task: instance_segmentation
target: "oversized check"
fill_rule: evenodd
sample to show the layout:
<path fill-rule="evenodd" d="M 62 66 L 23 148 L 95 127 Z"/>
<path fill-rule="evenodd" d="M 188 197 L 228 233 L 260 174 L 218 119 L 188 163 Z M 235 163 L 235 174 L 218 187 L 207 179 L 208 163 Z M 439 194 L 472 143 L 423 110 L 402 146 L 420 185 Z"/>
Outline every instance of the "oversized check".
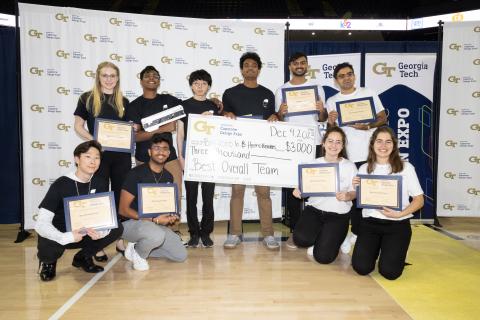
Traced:
<path fill-rule="evenodd" d="M 296 187 L 298 183 L 298 164 L 311 161 L 315 158 L 315 137 L 318 133 L 317 127 L 280 122 L 269 122 L 262 120 L 239 118 L 235 120 L 224 117 L 212 116 L 205 116 L 189 114 L 188 129 L 185 158 L 185 180 L 233 184 L 258 185 L 282 187 Z"/>

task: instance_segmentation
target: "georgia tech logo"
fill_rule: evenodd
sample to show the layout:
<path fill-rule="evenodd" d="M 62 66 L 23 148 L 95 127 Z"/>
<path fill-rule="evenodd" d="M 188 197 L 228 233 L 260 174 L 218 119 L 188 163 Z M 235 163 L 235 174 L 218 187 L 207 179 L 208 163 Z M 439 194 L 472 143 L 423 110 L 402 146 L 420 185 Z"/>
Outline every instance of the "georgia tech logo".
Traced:
<path fill-rule="evenodd" d="M 239 45 L 241 44 L 235 43 L 233 44 L 232 45 L 232 49 L 238 51 L 242 51 L 242 50 L 244 46 Z"/>
<path fill-rule="evenodd" d="M 64 123 L 60 123 L 57 125 L 57 129 L 61 131 L 69 132 L 69 128 L 71 128 L 71 126 L 67 125 Z"/>
<path fill-rule="evenodd" d="M 453 43 L 449 45 L 449 49 L 459 51 L 459 50 L 462 46 L 458 44 L 454 43 Z"/>
<path fill-rule="evenodd" d="M 164 29 L 170 30 L 172 26 L 173 25 L 167 22 L 161 22 L 160 25 L 161 28 Z"/>
<path fill-rule="evenodd" d="M 215 66 L 219 66 L 221 61 L 216 59 L 210 59 L 209 62 L 210 65 Z"/>
<path fill-rule="evenodd" d="M 31 144 L 32 148 L 43 150 L 43 149 L 45 145 L 46 144 L 41 143 L 38 141 L 33 141 Z"/>
<path fill-rule="evenodd" d="M 123 57 L 124 56 L 121 56 L 115 53 L 113 53 L 109 55 L 109 57 L 110 59 L 115 61 L 120 62 Z"/>
<path fill-rule="evenodd" d="M 396 68 L 394 67 L 388 67 L 386 62 L 380 62 L 375 64 L 374 64 L 372 69 L 375 74 L 381 75 L 385 74 L 387 78 L 388 77 L 392 77 L 392 72 L 396 70 Z"/>
<path fill-rule="evenodd" d="M 471 130 L 476 131 L 480 131 L 480 124 L 472 124 L 470 127 Z"/>
<path fill-rule="evenodd" d="M 254 33 L 259 35 L 263 35 L 265 31 L 265 30 L 259 27 L 258 27 L 254 29 Z"/>
<path fill-rule="evenodd" d="M 98 37 L 91 35 L 93 34 L 85 34 L 84 37 L 85 40 L 90 42 L 95 43 L 95 42 L 97 38 Z"/>
<path fill-rule="evenodd" d="M 451 210 L 449 211 L 453 210 L 453 209 L 455 206 L 447 203 L 443 205 L 443 209 L 447 210 Z"/>
<path fill-rule="evenodd" d="M 43 33 L 38 31 L 39 30 L 34 29 L 30 29 L 28 32 L 29 36 L 38 38 L 39 39 Z"/>
<path fill-rule="evenodd" d="M 212 32 L 218 33 L 220 29 L 220 27 L 218 27 L 215 25 L 210 25 L 208 28 L 209 31 Z"/>
<path fill-rule="evenodd" d="M 109 19 L 109 23 L 116 26 L 120 26 L 122 22 L 122 20 L 121 20 L 113 17 Z"/>
<path fill-rule="evenodd" d="M 148 46 L 147 45 L 149 41 L 142 37 L 138 37 L 137 39 L 136 37 L 136 43 L 144 46 Z"/>
<path fill-rule="evenodd" d="M 58 13 L 55 15 L 55 19 L 60 21 L 67 22 L 68 22 L 69 17 L 65 15 L 62 13 Z"/>
<path fill-rule="evenodd" d="M 45 184 L 46 180 L 38 178 L 33 178 L 32 180 L 32 184 L 37 185 L 43 186 Z"/>
<path fill-rule="evenodd" d="M 64 87 L 58 87 L 56 90 L 58 94 L 68 95 L 70 91 L 70 90 Z"/>
<path fill-rule="evenodd" d="M 451 172 L 445 172 L 444 175 L 445 178 L 450 179 L 455 179 L 453 178 L 457 175 Z"/>
<path fill-rule="evenodd" d="M 213 98 L 218 99 L 220 98 L 220 95 L 214 92 L 210 92 L 212 93 L 209 93 L 208 97 L 210 98 L 208 99 L 215 99 Z"/>
<path fill-rule="evenodd" d="M 450 76 L 449 78 L 448 76 L 448 80 L 449 82 L 458 83 L 460 79 L 460 78 L 455 76 Z"/>
<path fill-rule="evenodd" d="M 475 32 L 480 32 L 480 26 L 475 26 L 473 30 Z"/>
<path fill-rule="evenodd" d="M 31 105 L 30 109 L 32 110 L 30 111 L 37 112 L 42 113 L 42 112 L 44 108 L 37 104 L 32 104 L 34 105 Z"/>
<path fill-rule="evenodd" d="M 56 52 L 56 56 L 60 58 L 68 59 L 68 58 L 70 54 L 71 53 L 68 53 L 63 50 L 57 50 Z"/>
<path fill-rule="evenodd" d="M 476 196 L 480 195 L 480 189 L 473 188 L 469 188 L 468 190 L 467 188 L 467 193 L 469 194 L 476 195 Z"/>
<path fill-rule="evenodd" d="M 316 79 L 316 73 L 321 71 L 318 69 L 312 69 L 311 66 L 308 66 L 307 70 L 308 70 L 306 74 L 306 77 L 309 77 L 311 79 Z"/>
<path fill-rule="evenodd" d="M 95 72 L 94 72 L 91 70 L 86 70 L 84 73 L 85 76 L 88 77 L 95 78 Z"/>
<path fill-rule="evenodd" d="M 241 83 L 242 81 L 242 79 L 236 76 L 235 75 L 232 79 L 232 82 L 235 83 Z"/>
<path fill-rule="evenodd" d="M 446 112 L 447 114 L 451 115 L 456 116 L 459 111 L 453 108 L 448 108 Z"/>
<path fill-rule="evenodd" d="M 473 59 L 473 64 L 476 65 L 480 65 L 480 59 L 475 59 L 474 61 Z"/>
<path fill-rule="evenodd" d="M 210 135 L 212 130 L 216 127 L 212 125 L 207 125 L 207 121 L 203 120 L 200 120 L 196 122 L 195 121 L 194 128 L 197 132 L 204 132 L 208 135 Z"/>
<path fill-rule="evenodd" d="M 464 17 L 462 13 L 457 13 L 452 16 L 452 21 L 455 22 L 459 22 L 464 20 Z"/>
<path fill-rule="evenodd" d="M 165 64 L 171 64 L 172 58 L 167 57 L 169 56 L 164 56 L 161 58 L 161 62 Z"/>
<path fill-rule="evenodd" d="M 185 45 L 187 46 L 185 47 L 196 48 L 197 45 L 198 44 L 191 40 L 187 41 L 186 41 Z"/>
<path fill-rule="evenodd" d="M 480 157 L 476 156 L 472 156 L 470 157 L 469 158 L 469 162 L 473 163 L 480 164 Z"/>
<path fill-rule="evenodd" d="M 59 160 L 58 162 L 58 166 L 63 167 L 69 168 L 71 163 L 70 161 L 64 160 Z"/>
<path fill-rule="evenodd" d="M 34 75 L 42 76 L 42 73 L 45 71 L 42 69 L 37 68 L 39 67 L 31 67 L 29 71 L 30 71 L 31 74 L 36 74 Z"/>
<path fill-rule="evenodd" d="M 459 142 L 455 142 L 452 140 L 448 140 L 445 142 L 445 146 L 450 147 L 451 147 L 455 148 L 458 143 Z"/>
<path fill-rule="evenodd" d="M 476 91 L 472 93 L 472 97 L 475 98 L 480 98 L 480 91 Z"/>

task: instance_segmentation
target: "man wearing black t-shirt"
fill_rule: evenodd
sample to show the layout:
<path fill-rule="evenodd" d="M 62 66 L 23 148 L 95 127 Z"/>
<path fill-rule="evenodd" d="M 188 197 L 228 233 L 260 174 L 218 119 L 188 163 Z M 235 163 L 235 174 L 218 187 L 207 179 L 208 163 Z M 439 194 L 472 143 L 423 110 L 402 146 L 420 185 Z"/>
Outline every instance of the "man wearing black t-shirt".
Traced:
<path fill-rule="evenodd" d="M 275 113 L 275 107 L 274 94 L 268 89 L 263 86 L 258 84 L 257 79 L 259 75 L 262 65 L 260 58 L 255 52 L 247 52 L 240 57 L 240 67 L 244 82 L 225 91 L 223 95 L 224 112 L 225 116 L 234 119 L 238 116 L 248 116 L 263 119 L 270 121 L 278 121 L 278 117 Z M 279 244 L 273 236 L 272 213 L 272 204 L 270 196 L 270 188 L 267 186 L 255 186 L 255 189 L 260 217 L 261 231 L 264 238 L 264 244 L 270 249 L 279 249 Z M 241 227 L 244 201 L 245 185 L 232 185 L 232 195 L 230 205 L 230 232 L 224 244 L 224 248 L 235 248 L 241 241 Z"/>
<path fill-rule="evenodd" d="M 172 214 L 159 215 L 154 218 L 141 219 L 138 215 L 138 183 L 173 183 L 173 176 L 165 169 L 165 163 L 169 156 L 171 147 L 169 141 L 161 134 L 155 134 L 152 138 L 148 149 L 149 161 L 134 168 L 128 173 L 121 192 L 119 213 L 128 220 L 123 222 L 124 230 L 122 237 L 129 242 L 125 251 L 125 257 L 132 262 L 134 270 L 144 271 L 150 269 L 146 259 L 149 257 L 164 257 L 173 261 L 182 262 L 187 258 L 187 252 L 179 236 L 167 227 L 174 224 L 179 220 L 179 216 Z"/>
<path fill-rule="evenodd" d="M 60 177 L 51 185 L 46 195 L 39 206 L 39 211 L 35 229 L 38 235 L 38 257 L 40 261 L 40 278 L 44 281 L 52 280 L 56 275 L 56 263 L 66 249 L 80 248 L 81 250 L 75 254 L 72 265 L 76 267 L 81 267 L 85 272 L 94 273 L 103 271 L 103 267 L 94 264 L 92 256 L 119 238 L 123 230 L 121 223 L 118 228 L 104 231 L 95 230 L 91 228 L 83 229 L 76 229 L 69 232 L 66 231 L 65 211 L 63 199 L 67 197 L 71 197 L 109 191 L 104 179 L 94 174 L 98 169 L 100 164 L 101 146 L 98 142 L 92 140 L 79 144 L 74 151 L 74 158 L 77 167 L 76 171 Z"/>

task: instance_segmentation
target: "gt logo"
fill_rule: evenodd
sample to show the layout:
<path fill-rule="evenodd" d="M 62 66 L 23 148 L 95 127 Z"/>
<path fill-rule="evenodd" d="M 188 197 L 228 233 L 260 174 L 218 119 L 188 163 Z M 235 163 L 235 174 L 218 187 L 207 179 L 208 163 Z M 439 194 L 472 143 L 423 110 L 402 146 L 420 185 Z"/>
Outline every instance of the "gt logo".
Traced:
<path fill-rule="evenodd" d="M 185 43 L 186 45 L 186 47 L 195 48 L 196 48 L 197 45 L 198 44 L 193 41 L 190 40 Z"/>
<path fill-rule="evenodd" d="M 115 53 L 113 53 L 109 55 L 109 57 L 112 61 L 113 60 L 120 62 L 123 57 Z"/>
<path fill-rule="evenodd" d="M 119 25 L 123 22 L 122 21 L 116 18 L 110 18 L 109 21 L 109 23 L 116 26 L 121 26 Z"/>
<path fill-rule="evenodd" d="M 96 41 L 97 37 L 92 35 L 93 34 L 85 34 L 84 37 L 85 40 L 93 43 Z"/>
<path fill-rule="evenodd" d="M 212 125 L 207 125 L 207 121 L 203 120 L 198 120 L 194 125 L 194 129 L 198 132 L 204 132 L 208 135 L 210 135 L 212 130 L 216 127 Z"/>
<path fill-rule="evenodd" d="M 56 91 L 57 91 L 57 93 L 65 95 L 68 95 L 70 91 L 70 90 L 64 87 L 58 87 Z"/>
<path fill-rule="evenodd" d="M 32 147 L 38 149 L 43 150 L 43 149 L 45 145 L 46 144 L 41 143 L 38 141 L 33 141 L 31 144 Z"/>
<path fill-rule="evenodd" d="M 220 28 L 215 25 L 210 25 L 208 28 L 209 31 L 217 33 L 219 32 Z"/>
<path fill-rule="evenodd" d="M 254 29 L 254 33 L 259 35 L 263 35 L 265 31 L 266 30 L 264 30 L 261 28 L 258 27 Z"/>
<path fill-rule="evenodd" d="M 30 108 L 32 111 L 42 113 L 42 111 L 44 108 L 37 104 L 32 104 Z"/>
<path fill-rule="evenodd" d="M 68 20 L 68 16 L 65 16 L 65 15 L 61 13 L 57 13 L 55 16 L 55 19 L 60 21 L 67 22 Z"/>
<path fill-rule="evenodd" d="M 136 43 L 142 45 L 146 46 L 147 45 L 149 41 L 143 38 L 144 37 L 140 37 L 136 39 Z"/>
<path fill-rule="evenodd" d="M 453 43 L 449 45 L 449 49 L 459 51 L 459 49 L 463 46 Z"/>
<path fill-rule="evenodd" d="M 241 44 L 235 43 L 233 44 L 232 45 L 232 49 L 238 51 L 242 51 L 243 47 L 244 46 L 239 45 Z"/>
<path fill-rule="evenodd" d="M 64 167 L 69 168 L 71 163 L 72 162 L 64 160 L 60 160 L 59 159 L 58 164 L 60 167 Z"/>
<path fill-rule="evenodd" d="M 33 180 L 32 178 L 32 182 L 34 185 L 38 185 L 43 186 L 45 184 L 46 180 L 38 178 L 34 178 Z"/>
<path fill-rule="evenodd" d="M 29 71 L 30 71 L 31 74 L 35 74 L 39 76 L 41 76 L 44 71 L 45 70 L 40 69 L 37 67 L 31 67 Z"/>
<path fill-rule="evenodd" d="M 170 29 L 172 26 L 172 24 L 170 24 L 167 22 L 161 22 L 160 27 L 161 25 L 161 28 L 165 29 L 170 30 Z"/>
<path fill-rule="evenodd" d="M 57 128 L 58 130 L 67 132 L 70 130 L 68 129 L 72 127 L 63 123 L 59 123 L 57 126 Z"/>
<path fill-rule="evenodd" d="M 448 204 L 444 204 L 443 207 L 443 209 L 447 210 L 451 210 L 449 211 L 454 210 L 452 209 L 456 206 L 446 203 Z"/>
<path fill-rule="evenodd" d="M 453 178 L 457 175 L 451 172 L 445 172 L 444 175 L 445 178 L 450 179 L 455 179 Z"/>
<path fill-rule="evenodd" d="M 450 76 L 448 79 L 449 82 L 458 83 L 460 79 L 459 77 L 454 76 Z"/>
<path fill-rule="evenodd" d="M 38 38 L 39 39 L 43 33 L 38 31 L 35 29 L 30 29 L 28 32 L 29 36 Z"/>
<path fill-rule="evenodd" d="M 446 112 L 448 114 L 456 116 L 459 111 L 453 108 L 448 108 Z"/>
<path fill-rule="evenodd" d="M 381 75 L 385 74 L 387 78 L 388 77 L 392 77 L 392 72 L 396 70 L 396 68 L 394 67 L 388 67 L 386 63 L 382 62 L 378 63 L 376 63 L 373 67 L 373 72 L 379 75 Z"/>
<path fill-rule="evenodd" d="M 68 59 L 68 56 L 71 54 L 69 53 L 64 52 L 66 51 L 61 50 L 57 50 L 56 52 L 56 56 L 61 58 Z"/>

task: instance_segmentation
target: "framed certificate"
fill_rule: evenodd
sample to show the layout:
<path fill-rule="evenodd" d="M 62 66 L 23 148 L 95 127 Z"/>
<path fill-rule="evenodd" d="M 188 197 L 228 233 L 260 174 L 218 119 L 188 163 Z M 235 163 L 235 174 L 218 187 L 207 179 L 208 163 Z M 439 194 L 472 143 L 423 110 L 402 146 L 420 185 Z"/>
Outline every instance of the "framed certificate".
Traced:
<path fill-rule="evenodd" d="M 178 200 L 177 193 L 178 195 L 177 185 L 174 183 L 138 183 L 138 212 L 139 218 L 153 218 L 163 214 L 174 214 L 178 215 Z"/>
<path fill-rule="evenodd" d="M 96 230 L 105 230 L 117 228 L 118 224 L 113 192 L 100 193 L 63 198 L 66 226 L 66 230 L 69 231 L 85 228 L 92 228 Z"/>
<path fill-rule="evenodd" d="M 95 122 L 94 133 L 94 139 L 99 142 L 102 146 L 103 150 L 108 151 L 122 152 L 129 153 L 133 153 L 134 149 L 134 132 L 132 123 L 121 121 L 110 120 L 108 119 L 96 118 Z"/>
<path fill-rule="evenodd" d="M 388 207 L 395 210 L 401 210 L 402 206 L 402 176 L 386 175 L 358 175 L 360 178 L 360 184 L 357 190 L 357 207 L 362 208 L 380 209 L 383 207 Z"/>
<path fill-rule="evenodd" d="M 316 103 L 319 99 L 318 86 L 302 86 L 300 87 L 282 88 L 282 102 L 288 104 L 288 113 L 285 114 L 285 117 L 291 116 L 295 116 L 307 114 L 319 113 L 316 107 Z"/>
<path fill-rule="evenodd" d="M 336 107 L 338 115 L 338 122 L 339 126 L 343 126 L 356 123 L 370 123 L 376 120 L 375 106 L 374 104 L 373 97 L 367 97 L 363 98 L 342 101 L 336 102 Z"/>
<path fill-rule="evenodd" d="M 317 196 L 323 197 L 328 196 L 334 196 L 339 190 L 339 186 L 340 182 L 339 177 L 339 163 L 317 163 L 315 164 L 300 164 L 298 167 L 299 187 L 302 197 Z"/>

